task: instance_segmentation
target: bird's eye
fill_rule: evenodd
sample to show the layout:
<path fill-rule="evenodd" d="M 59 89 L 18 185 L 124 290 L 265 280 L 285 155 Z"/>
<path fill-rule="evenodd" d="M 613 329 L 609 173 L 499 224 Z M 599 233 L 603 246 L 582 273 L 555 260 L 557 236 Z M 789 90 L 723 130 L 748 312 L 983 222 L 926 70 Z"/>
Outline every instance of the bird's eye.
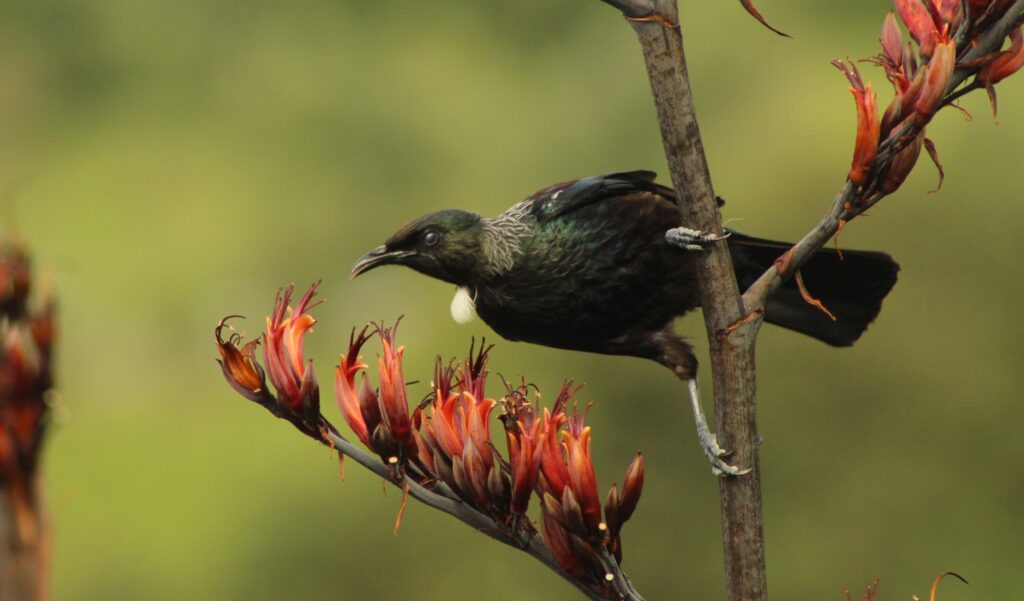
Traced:
<path fill-rule="evenodd" d="M 423 241 L 426 246 L 433 246 L 437 244 L 440 239 L 440 235 L 437 231 L 433 230 L 429 230 L 423 234 Z"/>

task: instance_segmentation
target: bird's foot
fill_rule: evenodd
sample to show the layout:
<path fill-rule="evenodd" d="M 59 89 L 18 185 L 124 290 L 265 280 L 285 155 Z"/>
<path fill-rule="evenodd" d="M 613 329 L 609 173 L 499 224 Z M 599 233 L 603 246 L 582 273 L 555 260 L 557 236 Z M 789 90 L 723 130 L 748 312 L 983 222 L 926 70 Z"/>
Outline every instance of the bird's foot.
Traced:
<path fill-rule="evenodd" d="M 704 246 L 712 242 L 723 240 L 731 236 L 728 232 L 722 235 L 713 234 L 685 227 L 679 227 L 668 230 L 665 235 L 665 238 L 668 243 L 686 250 L 693 251 L 700 251 L 704 250 Z"/>
<path fill-rule="evenodd" d="M 718 476 L 738 476 L 750 473 L 751 469 L 741 469 L 724 460 L 730 453 L 719 446 L 717 435 L 711 432 L 704 415 L 699 399 L 699 393 L 696 379 L 686 380 L 695 421 L 698 440 L 703 452 L 710 462 L 712 474 Z"/>
<path fill-rule="evenodd" d="M 723 449 L 718 444 L 717 435 L 708 431 L 698 432 L 698 440 L 703 452 L 708 459 L 711 466 L 712 474 L 716 476 L 738 476 L 747 474 L 751 472 L 751 468 L 741 469 L 724 460 L 732 453 Z"/>

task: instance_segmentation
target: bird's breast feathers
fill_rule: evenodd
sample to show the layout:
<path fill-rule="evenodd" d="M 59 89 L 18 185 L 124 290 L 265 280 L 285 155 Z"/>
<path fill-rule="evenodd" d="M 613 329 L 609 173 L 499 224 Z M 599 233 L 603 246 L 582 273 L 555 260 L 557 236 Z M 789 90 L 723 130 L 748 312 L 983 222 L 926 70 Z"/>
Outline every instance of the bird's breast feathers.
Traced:
<path fill-rule="evenodd" d="M 460 286 L 457 289 L 451 304 L 451 314 L 454 320 L 460 324 L 466 324 L 473 320 L 476 314 L 475 305 L 475 299 L 467 287 Z"/>

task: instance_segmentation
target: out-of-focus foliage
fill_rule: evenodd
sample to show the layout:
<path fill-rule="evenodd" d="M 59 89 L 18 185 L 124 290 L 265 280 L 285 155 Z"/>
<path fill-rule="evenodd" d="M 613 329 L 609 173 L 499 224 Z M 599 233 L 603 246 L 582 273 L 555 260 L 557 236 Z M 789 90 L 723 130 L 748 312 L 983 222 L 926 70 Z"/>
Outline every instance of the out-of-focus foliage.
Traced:
<path fill-rule="evenodd" d="M 349 282 L 350 263 L 408 219 L 442 207 L 465 207 L 491 215 L 552 181 L 640 167 L 666 170 L 635 36 L 613 10 L 600 2 L 217 2 L 36 0 L 7 3 L 0 13 L 0 176 L 19 229 L 57 280 L 64 334 L 58 365 L 64 414 L 44 457 L 54 524 L 54 598 L 67 600 L 150 599 L 567 599 L 576 593 L 533 562 L 417 505 L 409 507 L 399 539 L 390 536 L 399 498 L 353 467 L 341 483 L 331 456 L 225 388 L 210 335 L 219 317 L 241 309 L 251 320 L 234 324 L 255 336 L 278 285 L 324 278 L 318 333 L 307 352 L 328 375 L 353 325 L 405 313 L 406 373 L 426 393 L 435 353 L 461 356 L 486 325 L 457 326 L 448 319 L 449 287 L 404 270 L 383 270 Z M 971 579 L 971 588 L 950 587 L 943 600 L 1014 598 L 1024 590 L 1019 564 L 1024 486 L 1020 277 L 1024 135 L 1024 83 L 1013 77 L 1000 85 L 1000 123 L 994 126 L 983 92 L 965 101 L 975 120 L 945 110 L 929 129 L 948 173 L 941 193 L 928 195 L 938 178 L 924 160 L 899 192 L 842 232 L 843 246 L 887 249 L 902 263 L 901 279 L 877 322 L 853 349 L 833 350 L 793 334 L 765 328 L 759 346 L 760 421 L 770 585 L 778 599 L 841 599 L 842 589 L 879 577 L 893 598 L 907 597 L 940 570 L 953 569 Z M 828 63 L 832 58 L 872 56 L 889 2 L 760 1 L 758 6 L 795 40 L 781 39 L 752 20 L 736 2 L 684 1 L 683 26 L 710 164 L 733 227 L 778 239 L 799 237 L 818 218 L 846 177 L 854 127 L 846 82 Z M 491 371 L 527 378 L 552 392 L 566 375 L 588 384 L 580 397 L 598 402 L 590 416 L 601 437 L 593 452 L 599 473 L 619 473 L 622 455 L 642 448 L 648 464 L 644 505 L 632 519 L 627 569 L 648 598 L 718 598 L 723 591 L 717 486 L 698 451 L 680 384 L 655 364 L 498 342 Z M 680 324 L 699 342 L 705 330 L 697 315 Z M 881 87 L 883 74 L 865 65 L 865 75 Z"/>

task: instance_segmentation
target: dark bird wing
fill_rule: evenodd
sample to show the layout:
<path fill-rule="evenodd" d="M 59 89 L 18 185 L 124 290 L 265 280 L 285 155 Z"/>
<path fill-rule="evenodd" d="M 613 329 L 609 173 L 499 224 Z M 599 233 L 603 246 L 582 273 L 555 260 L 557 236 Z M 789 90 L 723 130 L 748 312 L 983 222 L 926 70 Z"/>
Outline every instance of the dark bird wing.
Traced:
<path fill-rule="evenodd" d="M 655 183 L 656 173 L 649 171 L 632 171 L 585 178 L 569 182 L 564 182 L 539 191 L 526 200 L 533 203 L 532 214 L 540 221 L 555 219 L 594 203 L 639 192 L 649 192 L 662 197 L 671 202 L 675 199 L 674 191 L 666 186 Z"/>

